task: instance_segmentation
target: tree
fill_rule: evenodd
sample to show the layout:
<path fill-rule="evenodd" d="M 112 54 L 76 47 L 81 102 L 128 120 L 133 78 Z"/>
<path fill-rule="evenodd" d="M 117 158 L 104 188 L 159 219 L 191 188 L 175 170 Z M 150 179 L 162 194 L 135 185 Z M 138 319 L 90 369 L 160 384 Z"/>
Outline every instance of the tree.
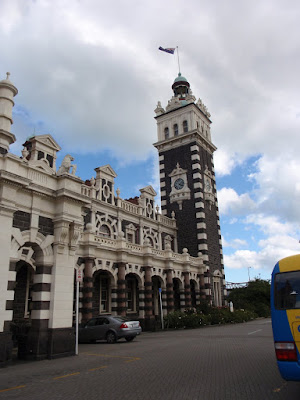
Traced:
<path fill-rule="evenodd" d="M 243 288 L 232 289 L 228 297 L 228 302 L 232 301 L 235 309 L 243 309 L 255 312 L 258 316 L 265 317 L 270 316 L 270 282 L 266 280 L 258 279 L 249 282 L 247 286 Z"/>

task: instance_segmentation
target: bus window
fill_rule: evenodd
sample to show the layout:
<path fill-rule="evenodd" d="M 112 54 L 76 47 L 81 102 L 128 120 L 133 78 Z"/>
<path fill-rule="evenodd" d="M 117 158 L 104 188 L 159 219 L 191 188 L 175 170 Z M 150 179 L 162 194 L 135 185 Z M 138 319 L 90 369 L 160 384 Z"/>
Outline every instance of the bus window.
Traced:
<path fill-rule="evenodd" d="M 275 308 L 284 310 L 289 309 L 296 309 L 300 308 L 300 271 L 291 271 L 289 272 L 279 273 L 275 275 L 274 301 Z"/>

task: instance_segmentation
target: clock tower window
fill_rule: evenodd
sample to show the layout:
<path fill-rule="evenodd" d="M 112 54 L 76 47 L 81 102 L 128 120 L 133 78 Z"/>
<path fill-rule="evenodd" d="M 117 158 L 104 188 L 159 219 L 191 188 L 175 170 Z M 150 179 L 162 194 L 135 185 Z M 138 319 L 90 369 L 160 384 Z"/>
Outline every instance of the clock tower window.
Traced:
<path fill-rule="evenodd" d="M 165 139 L 168 139 L 169 137 L 169 129 L 167 126 L 164 130 Z"/>
<path fill-rule="evenodd" d="M 178 136 L 178 125 L 176 124 L 175 123 L 173 129 L 174 127 L 174 136 Z"/>
<path fill-rule="evenodd" d="M 185 119 L 185 121 L 183 121 L 183 132 L 188 132 L 188 123 Z"/>

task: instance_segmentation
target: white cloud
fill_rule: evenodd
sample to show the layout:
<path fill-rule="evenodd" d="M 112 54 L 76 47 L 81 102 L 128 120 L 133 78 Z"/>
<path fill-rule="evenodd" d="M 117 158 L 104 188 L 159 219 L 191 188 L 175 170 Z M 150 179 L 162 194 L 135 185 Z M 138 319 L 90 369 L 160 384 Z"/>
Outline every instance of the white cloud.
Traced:
<path fill-rule="evenodd" d="M 237 249 L 242 247 L 246 247 L 248 244 L 246 240 L 238 239 L 234 239 L 229 242 L 223 236 L 222 239 L 222 244 L 223 248 L 227 248 L 226 247 Z"/>
<path fill-rule="evenodd" d="M 218 200 L 220 212 L 221 214 L 233 216 L 244 215 L 250 212 L 255 209 L 255 203 L 250 197 L 248 193 L 246 193 L 239 195 L 237 193 L 234 189 L 230 188 L 222 188 L 218 193 Z"/>
<path fill-rule="evenodd" d="M 300 245 L 298 240 L 286 235 L 275 235 L 264 240 L 260 240 L 258 244 L 261 249 L 257 251 L 243 250 L 238 250 L 232 254 L 228 255 L 224 255 L 224 263 L 226 268 L 231 269 L 243 269 L 251 267 L 256 274 L 261 271 L 270 276 L 273 269 L 277 261 L 278 261 L 282 258 L 290 256 L 290 255 L 299 254 L 300 250 Z"/>
<path fill-rule="evenodd" d="M 290 152 L 285 154 L 281 154 L 276 157 L 272 157 L 268 155 L 263 156 L 256 162 L 257 172 L 250 175 L 257 186 L 256 196 L 260 211 L 265 213 L 277 215 L 288 220 L 293 223 L 299 223 L 300 217 L 300 211 L 299 207 L 300 199 L 300 179 L 299 174 L 300 166 L 300 162 L 298 158 L 294 158 Z"/>
<path fill-rule="evenodd" d="M 224 150 L 220 149 L 215 153 L 214 158 L 214 163 L 215 171 L 217 175 L 222 176 L 229 175 L 233 170 L 236 166 L 240 164 L 242 160 L 239 160 L 236 154 L 231 154 Z"/>

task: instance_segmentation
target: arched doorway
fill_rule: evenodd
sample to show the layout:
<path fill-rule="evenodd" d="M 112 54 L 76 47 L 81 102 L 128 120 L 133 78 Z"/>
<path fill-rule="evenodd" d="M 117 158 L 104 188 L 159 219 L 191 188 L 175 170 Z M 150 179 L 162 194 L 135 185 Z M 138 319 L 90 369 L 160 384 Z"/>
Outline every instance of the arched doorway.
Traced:
<path fill-rule="evenodd" d="M 139 285 L 138 279 L 136 275 L 132 273 L 130 273 L 125 276 L 126 283 L 127 305 L 127 314 L 132 315 L 137 315 L 138 317 L 139 311 L 139 288 L 138 283 Z"/>
<path fill-rule="evenodd" d="M 98 315 L 111 313 L 111 297 L 112 275 L 107 271 L 103 270 L 99 270 L 94 273 L 94 281 L 93 304 L 93 315 Z"/>
<path fill-rule="evenodd" d="M 173 282 L 174 298 L 174 308 L 175 310 L 179 310 L 181 309 L 180 298 L 180 293 L 181 283 L 179 279 L 175 278 L 173 278 Z"/>
<path fill-rule="evenodd" d="M 191 299 L 191 305 L 194 309 L 197 305 L 196 296 L 196 290 L 197 284 L 194 280 L 190 280 Z"/>
<path fill-rule="evenodd" d="M 32 298 L 33 284 L 34 270 L 31 265 L 24 261 L 21 260 L 16 263 L 16 278 L 14 294 L 14 298 L 12 307 L 13 311 L 13 315 L 11 325 L 12 336 L 13 340 L 13 344 L 15 348 L 19 346 L 20 342 L 23 342 L 25 337 L 30 329 L 31 323 Z"/>

